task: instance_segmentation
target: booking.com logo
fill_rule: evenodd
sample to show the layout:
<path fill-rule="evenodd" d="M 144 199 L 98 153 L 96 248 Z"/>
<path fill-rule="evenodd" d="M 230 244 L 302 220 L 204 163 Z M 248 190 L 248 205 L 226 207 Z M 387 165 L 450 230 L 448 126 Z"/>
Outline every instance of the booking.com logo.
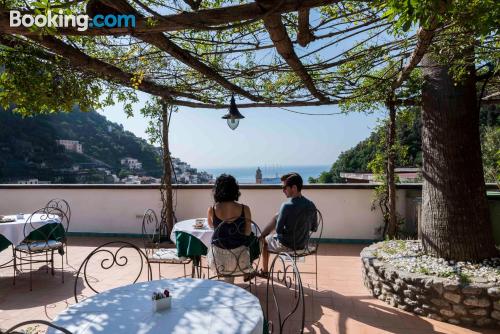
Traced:
<path fill-rule="evenodd" d="M 21 27 L 19 26 L 30 27 L 35 26 L 40 28 L 47 27 L 61 28 L 76 27 L 78 31 L 86 31 L 89 27 L 94 28 L 111 28 L 119 27 L 129 28 L 127 27 L 135 28 L 136 24 L 136 16 L 129 14 L 106 14 L 108 15 L 96 14 L 95 16 L 91 17 L 85 14 L 80 14 L 76 15 L 70 14 L 65 14 L 60 10 L 57 14 L 49 10 L 46 14 L 39 14 L 35 15 L 29 14 L 23 14 L 19 11 L 10 11 L 10 27 Z"/>

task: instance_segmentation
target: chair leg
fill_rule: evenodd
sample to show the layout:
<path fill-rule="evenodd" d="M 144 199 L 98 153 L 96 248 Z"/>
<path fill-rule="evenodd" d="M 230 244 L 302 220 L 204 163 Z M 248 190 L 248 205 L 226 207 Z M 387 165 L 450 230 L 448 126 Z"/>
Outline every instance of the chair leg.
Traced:
<path fill-rule="evenodd" d="M 315 254 L 315 268 L 316 284 L 316 291 L 318 291 L 318 266 L 317 255 L 317 251 Z"/>
<path fill-rule="evenodd" d="M 14 273 L 13 278 L 13 285 L 15 285 L 16 277 L 17 264 L 16 257 L 16 252 L 14 247 L 13 250 L 13 269 Z"/>
<path fill-rule="evenodd" d="M 63 285 L 64 283 L 64 255 L 61 255 L 61 268 L 62 280 Z"/>
<path fill-rule="evenodd" d="M 29 258 L 30 274 L 30 291 L 32 291 L 32 255 L 31 253 L 29 254 L 30 260 Z"/>
<path fill-rule="evenodd" d="M 22 261 L 22 252 L 20 252 L 19 255 L 19 263 L 20 261 L 19 265 L 19 269 L 22 273 L 23 269 L 22 264 L 23 264 Z"/>
<path fill-rule="evenodd" d="M 51 250 L 51 273 L 53 277 L 55 273 L 54 268 L 54 250 Z"/>
<path fill-rule="evenodd" d="M 50 272 L 49 271 L 49 264 L 48 255 L 48 251 L 45 252 L 46 258 L 46 273 Z M 53 276 L 53 271 L 52 274 Z M 52 260 L 51 261 L 52 263 Z M 53 263 L 52 264 L 53 266 Z"/>
<path fill-rule="evenodd" d="M 66 260 L 66 264 L 69 265 L 68 258 L 68 254 L 67 250 L 68 246 L 67 248 L 67 243 L 65 243 L 65 252 Z"/>
<path fill-rule="evenodd" d="M 159 279 L 161 279 L 161 264 L 159 261 L 158 265 Z"/>

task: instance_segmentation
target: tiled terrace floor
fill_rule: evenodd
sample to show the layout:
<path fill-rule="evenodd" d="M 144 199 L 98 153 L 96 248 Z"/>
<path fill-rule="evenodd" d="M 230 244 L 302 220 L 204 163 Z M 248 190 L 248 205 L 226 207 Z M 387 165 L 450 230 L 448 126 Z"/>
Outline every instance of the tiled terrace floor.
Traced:
<path fill-rule="evenodd" d="M 449 333 L 498 333 L 498 331 L 473 328 L 467 329 L 421 317 L 399 310 L 371 297 L 362 284 L 359 253 L 363 246 L 357 245 L 323 244 L 320 249 L 318 260 L 319 272 L 319 291 L 314 290 L 313 276 L 304 276 L 306 300 L 306 333 L 337 333 L 341 334 L 390 333 L 412 334 Z M 59 270 L 54 277 L 46 273 L 43 268 L 34 273 L 33 291 L 29 292 L 29 274 L 23 274 L 18 278 L 15 286 L 12 285 L 12 268 L 0 269 L 0 327 L 5 329 L 16 323 L 29 319 L 52 319 L 69 305 L 74 303 L 73 292 L 75 273 L 87 254 L 98 245 L 114 239 L 102 238 L 70 238 L 69 243 L 69 265 L 65 265 L 65 283 L 61 284 L 61 274 Z M 162 265 L 162 276 L 167 278 L 182 275 L 182 266 Z M 313 258 L 309 258 L 305 263 L 299 263 L 300 271 L 309 271 L 313 265 Z M 11 258 L 11 249 L 0 252 L 0 264 Z M 257 282 L 261 289 L 256 292 L 263 301 L 265 281 Z M 116 279 L 125 280 L 133 275 L 126 272 L 111 280 L 116 285 Z M 154 279 L 158 279 L 158 266 L 153 264 Z M 60 266 L 60 256 L 56 254 L 56 266 Z M 132 239 L 127 241 L 138 243 L 137 239 Z M 79 285 L 78 289 L 80 293 L 83 285 Z M 83 290 L 84 294 L 89 290 Z"/>

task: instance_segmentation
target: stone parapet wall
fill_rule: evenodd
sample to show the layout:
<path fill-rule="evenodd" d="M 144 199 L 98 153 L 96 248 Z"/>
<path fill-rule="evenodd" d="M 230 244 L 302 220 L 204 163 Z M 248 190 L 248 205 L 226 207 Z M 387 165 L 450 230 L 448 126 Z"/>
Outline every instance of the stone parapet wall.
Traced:
<path fill-rule="evenodd" d="M 401 271 L 387 263 L 377 259 L 376 254 L 377 249 L 383 243 L 376 243 L 364 249 L 361 253 L 361 257 L 363 264 L 363 277 L 364 283 L 374 297 L 384 301 L 397 308 L 437 320 L 459 325 L 469 325 L 500 328 L 500 283 L 484 283 L 475 281 L 467 284 L 461 284 L 457 281 L 444 278 Z"/>

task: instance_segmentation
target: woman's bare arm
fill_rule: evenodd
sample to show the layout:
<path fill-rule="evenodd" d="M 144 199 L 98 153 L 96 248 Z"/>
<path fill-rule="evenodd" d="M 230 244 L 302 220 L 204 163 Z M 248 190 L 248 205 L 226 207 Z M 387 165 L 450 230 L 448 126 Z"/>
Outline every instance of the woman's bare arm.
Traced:
<path fill-rule="evenodd" d="M 252 220 L 250 208 L 248 206 L 244 205 L 245 223 L 245 235 L 250 235 L 251 233 L 251 224 Z"/>
<path fill-rule="evenodd" d="M 213 207 L 209 207 L 207 213 L 207 220 L 209 227 L 214 228 L 213 223 Z"/>

